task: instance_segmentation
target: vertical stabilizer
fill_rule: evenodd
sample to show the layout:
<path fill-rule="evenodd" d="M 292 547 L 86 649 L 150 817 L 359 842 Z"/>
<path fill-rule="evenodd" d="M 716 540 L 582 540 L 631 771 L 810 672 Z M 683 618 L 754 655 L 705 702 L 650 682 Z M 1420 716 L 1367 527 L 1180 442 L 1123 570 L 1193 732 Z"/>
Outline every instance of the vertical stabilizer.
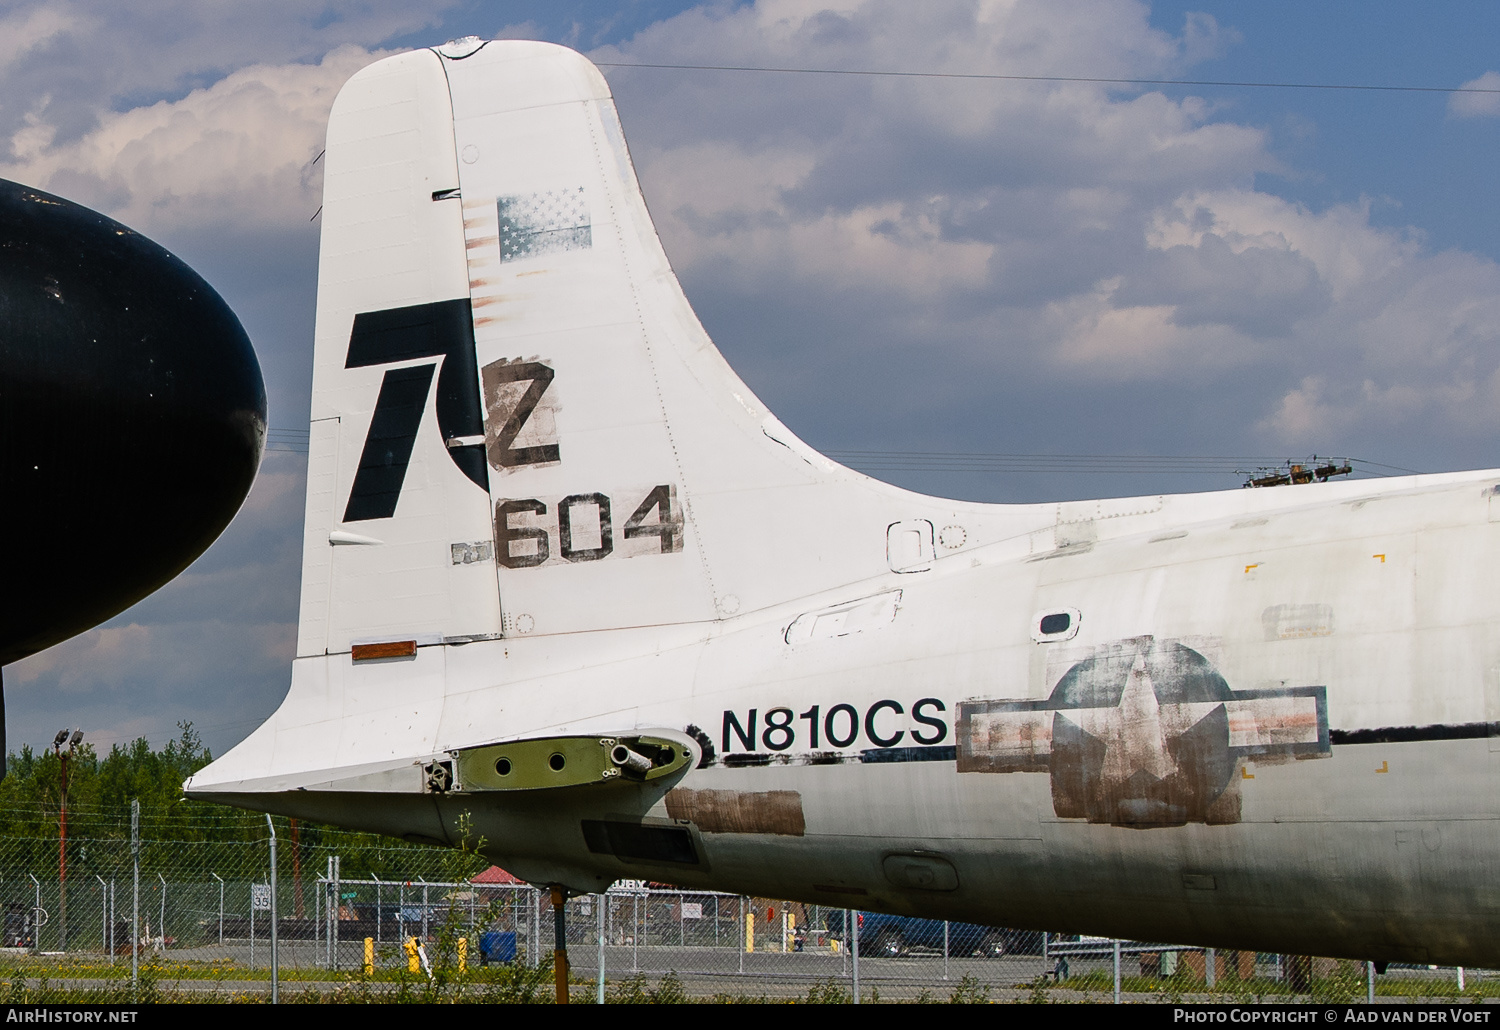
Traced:
<path fill-rule="evenodd" d="M 715 350 L 687 303 L 651 224 L 604 77 L 580 54 L 548 43 L 505 41 L 407 54 L 381 62 L 356 76 L 339 97 L 329 122 L 301 653 L 337 652 L 362 639 L 427 634 L 433 639 L 554 634 L 718 619 L 888 573 L 923 571 L 934 557 L 934 530 L 955 506 L 875 483 L 812 452 L 771 416 Z"/>

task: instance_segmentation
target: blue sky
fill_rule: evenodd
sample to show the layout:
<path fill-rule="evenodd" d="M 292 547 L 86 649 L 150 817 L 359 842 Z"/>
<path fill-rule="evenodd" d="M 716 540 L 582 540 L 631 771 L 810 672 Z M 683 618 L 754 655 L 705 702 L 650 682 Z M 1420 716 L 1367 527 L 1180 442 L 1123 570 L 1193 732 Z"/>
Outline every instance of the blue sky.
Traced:
<path fill-rule="evenodd" d="M 606 68 L 658 231 L 697 311 L 729 360 L 794 431 L 821 449 L 1096 455 L 1347 455 L 1423 471 L 1500 465 L 1500 96 L 1193 86 L 1140 87 Z M 717 64 L 1131 78 L 1500 87 L 1500 7 L 1491 3 L 1147 3 L 1130 0 L 931 0 L 762 0 L 758 3 L 401 3 L 209 5 L 163 0 L 124 5 L 57 0 L 0 7 L 0 172 L 120 217 L 193 263 L 239 312 L 263 360 L 275 427 L 306 428 L 317 251 L 318 155 L 328 105 L 347 76 L 385 53 L 469 34 L 549 38 L 613 63 Z M 6 670 L 11 743 L 46 741 L 62 724 L 81 725 L 100 746 L 141 735 L 160 743 L 191 718 L 218 752 L 253 730 L 285 694 L 296 621 L 304 458 L 272 451 L 245 509 L 217 545 L 177 581 L 108 624 Z M 910 462 L 887 478 L 926 492 L 1016 501 L 1237 487 L 1238 478 L 1132 464 L 1132 471 L 977 474 Z"/>
<path fill-rule="evenodd" d="M 1378 225 L 1422 227 L 1434 248 L 1460 247 L 1500 257 L 1500 205 L 1486 202 L 1500 150 L 1497 122 L 1446 118 L 1447 100 L 1443 95 L 1223 89 L 1210 92 L 1234 105 L 1225 115 L 1271 127 L 1274 147 L 1295 174 L 1265 177 L 1257 186 L 1314 207 L 1371 196 L 1382 198 L 1371 214 Z M 1191 77 L 1225 80 L 1432 86 L 1458 86 L 1494 68 L 1500 8 L 1480 0 L 1455 0 L 1438 4 L 1330 2 L 1310 3 L 1265 0 L 1256 3 L 1152 4 L 1152 23 L 1170 31 L 1190 10 L 1209 13 L 1243 37 Z"/>

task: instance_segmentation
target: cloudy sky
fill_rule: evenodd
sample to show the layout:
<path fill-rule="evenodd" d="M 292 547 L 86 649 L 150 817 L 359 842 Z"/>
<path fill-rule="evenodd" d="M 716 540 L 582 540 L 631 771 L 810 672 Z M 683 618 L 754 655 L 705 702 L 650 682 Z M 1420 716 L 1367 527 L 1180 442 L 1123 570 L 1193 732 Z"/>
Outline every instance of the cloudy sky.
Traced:
<path fill-rule="evenodd" d="M 1214 3 L 1077 0 L 769 0 L 696 4 L 670 0 L 359 3 L 44 0 L 0 4 L 0 174 L 93 206 L 152 236 L 197 267 L 240 314 L 262 358 L 275 428 L 307 428 L 322 138 L 331 99 L 352 72 L 386 54 L 469 34 L 547 39 L 580 48 L 599 62 L 925 73 L 897 76 L 606 67 L 653 215 L 690 299 L 728 359 L 781 418 L 812 445 L 836 452 L 901 452 L 880 475 L 917 490 L 995 501 L 1235 488 L 1250 459 L 1333 454 L 1420 472 L 1500 465 L 1500 93 L 1118 84 L 963 77 L 978 75 L 1500 89 L 1500 7 L 1489 0 Z M 101 748 L 140 735 L 160 744 L 190 718 L 218 754 L 251 731 L 284 696 L 295 635 L 305 457 L 294 449 L 270 452 L 244 510 L 218 543 L 177 581 L 106 625 L 5 670 L 11 745 L 45 743 L 61 725 L 81 725 Z M 1016 459 L 988 458 L 979 472 L 915 453 L 1070 456 L 1044 471 L 1015 471 Z M 1172 458 L 1218 456 L 1207 474 Z"/>

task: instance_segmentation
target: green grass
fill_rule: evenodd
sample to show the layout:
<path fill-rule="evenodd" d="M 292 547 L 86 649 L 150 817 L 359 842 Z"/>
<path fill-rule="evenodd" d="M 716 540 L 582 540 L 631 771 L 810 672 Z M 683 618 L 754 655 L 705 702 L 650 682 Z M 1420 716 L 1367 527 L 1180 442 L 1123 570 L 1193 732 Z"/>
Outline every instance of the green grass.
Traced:
<path fill-rule="evenodd" d="M 229 961 L 176 961 L 153 955 L 142 957 L 139 985 L 132 987 L 128 956 L 111 963 L 101 956 L 13 956 L 0 958 L 0 1004 L 207 1002 L 267 1002 L 270 969 L 245 967 Z M 472 967 L 459 973 L 452 949 L 433 947 L 434 977 L 408 972 L 406 968 L 377 968 L 372 975 L 314 968 L 282 969 L 279 975 L 282 1002 L 409 1003 L 552 1003 L 555 991 L 550 961 L 541 967 L 507 966 Z M 670 973 L 654 981 L 640 974 L 607 981 L 606 1001 L 617 1004 L 673 1004 L 694 1001 L 727 1004 L 763 1003 L 846 1004 L 852 1000 L 849 983 L 838 977 L 810 985 L 805 994 L 769 999 L 765 994 L 725 993 L 690 998 L 680 978 Z M 1185 971 L 1169 977 L 1124 976 L 1121 985 L 1125 994 L 1167 1002 L 1204 998 L 1245 1003 L 1288 1000 L 1295 995 L 1285 983 L 1262 978 L 1222 977 L 1212 990 Z M 1500 979 L 1471 978 L 1461 994 L 1452 975 L 1400 971 L 1375 979 L 1379 999 L 1479 1000 L 1500 997 Z M 1108 1000 L 1114 986 L 1109 970 L 1095 969 L 1056 984 L 1044 976 L 1021 986 L 1023 1002 L 1045 1003 L 1084 994 Z M 1330 976 L 1315 979 L 1304 996 L 1318 1002 L 1361 1002 L 1365 996 L 1364 966 L 1341 961 Z M 924 989 L 915 1002 L 982 1003 L 994 1001 L 991 987 L 969 976 L 937 993 Z M 573 977 L 570 986 L 574 1003 L 593 1003 L 597 988 L 595 981 Z M 867 989 L 865 1001 L 880 1002 L 879 992 Z M 387 950 L 386 960 L 399 953 Z"/>
<path fill-rule="evenodd" d="M 1121 976 L 1122 994 L 1151 995 L 1167 1000 L 1208 995 L 1239 1002 L 1282 1001 L 1295 997 L 1307 997 L 1316 1002 L 1357 1003 L 1366 998 L 1366 977 L 1364 964 L 1341 960 L 1329 976 L 1313 978 L 1306 992 L 1294 992 L 1286 982 L 1259 977 L 1242 980 L 1235 977 L 1221 977 L 1213 988 L 1186 972 L 1167 977 Z M 1470 980 L 1461 994 L 1454 976 L 1441 974 L 1423 975 L 1403 971 L 1375 977 L 1376 998 L 1476 1000 L 1500 996 L 1500 979 Z M 1113 977 L 1108 970 L 1093 970 L 1067 979 L 1061 984 L 1032 984 L 1033 1000 L 1043 1001 L 1050 990 L 1113 993 Z"/>

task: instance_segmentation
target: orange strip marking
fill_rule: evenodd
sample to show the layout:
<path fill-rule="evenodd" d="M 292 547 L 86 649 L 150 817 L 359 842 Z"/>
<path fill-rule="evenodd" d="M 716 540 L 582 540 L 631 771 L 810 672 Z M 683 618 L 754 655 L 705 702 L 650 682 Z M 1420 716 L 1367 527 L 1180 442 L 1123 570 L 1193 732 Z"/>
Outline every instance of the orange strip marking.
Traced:
<path fill-rule="evenodd" d="M 359 661 L 380 658 L 407 657 L 416 655 L 417 645 L 415 640 L 354 644 L 351 649 L 352 660 Z"/>

